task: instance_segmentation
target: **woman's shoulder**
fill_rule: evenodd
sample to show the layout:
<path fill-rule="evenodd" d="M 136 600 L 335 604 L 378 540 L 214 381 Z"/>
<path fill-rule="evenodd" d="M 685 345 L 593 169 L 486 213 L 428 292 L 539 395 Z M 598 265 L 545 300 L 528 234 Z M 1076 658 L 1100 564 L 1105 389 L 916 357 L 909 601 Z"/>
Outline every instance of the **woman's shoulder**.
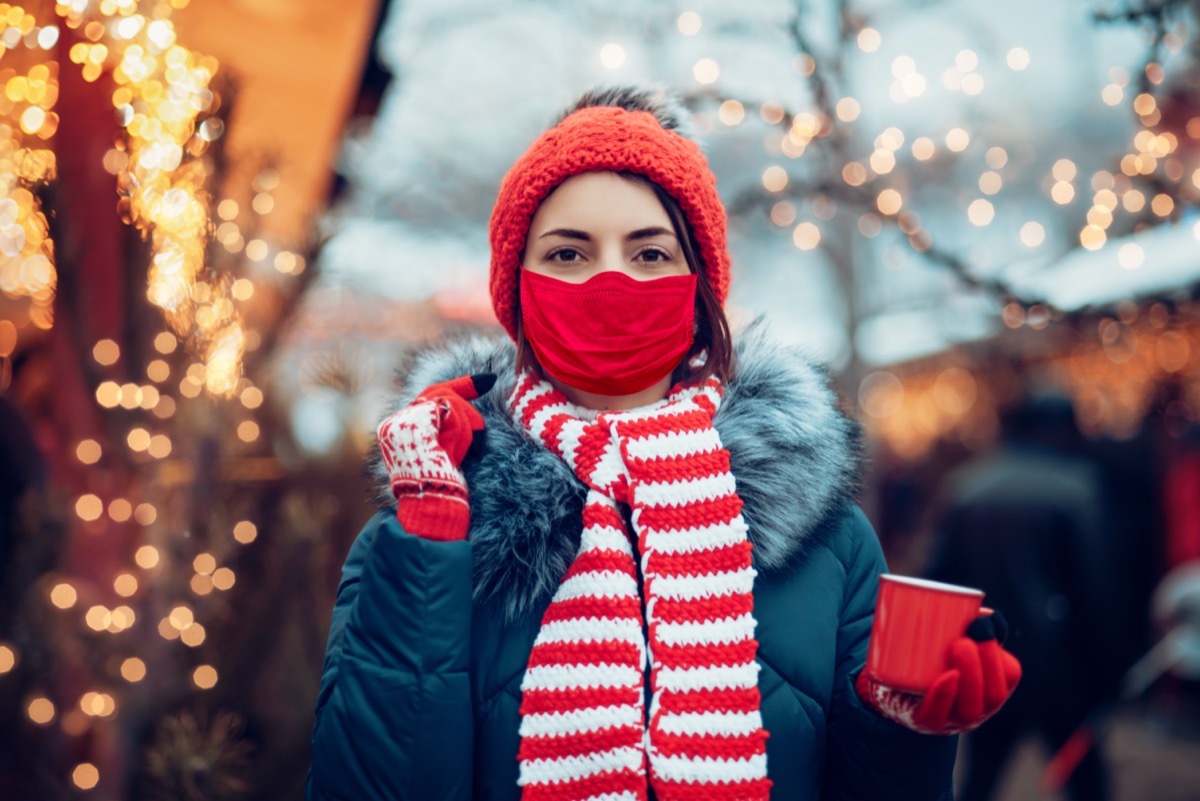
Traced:
<path fill-rule="evenodd" d="M 756 559 L 763 570 L 787 568 L 812 547 L 833 536 L 831 522 L 839 519 L 852 507 L 860 486 L 862 467 L 861 431 L 857 423 L 841 409 L 827 369 L 799 348 L 784 345 L 772 339 L 761 320 L 744 330 L 735 342 L 736 376 L 728 383 L 723 404 L 714 421 L 723 444 L 730 453 L 731 465 L 755 543 Z"/>

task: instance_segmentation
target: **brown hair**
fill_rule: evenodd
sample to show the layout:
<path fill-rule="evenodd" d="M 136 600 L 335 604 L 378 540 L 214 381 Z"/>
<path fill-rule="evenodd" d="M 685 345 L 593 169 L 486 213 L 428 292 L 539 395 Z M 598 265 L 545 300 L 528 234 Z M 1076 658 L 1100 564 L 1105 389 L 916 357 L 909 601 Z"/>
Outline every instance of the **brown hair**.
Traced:
<path fill-rule="evenodd" d="M 731 378 L 734 370 L 734 354 L 728 321 L 707 276 L 703 260 L 686 217 L 677 201 L 659 185 L 642 175 L 626 171 L 616 173 L 622 178 L 651 188 L 667 214 L 691 272 L 699 275 L 695 305 L 696 332 L 692 346 L 672 375 L 672 383 L 698 384 L 713 376 L 724 382 Z M 522 371 L 543 372 L 524 333 L 521 311 L 518 303 L 516 319 L 517 337 L 516 369 Z M 690 363 L 703 352 L 707 354 L 703 363 L 696 367 Z"/>

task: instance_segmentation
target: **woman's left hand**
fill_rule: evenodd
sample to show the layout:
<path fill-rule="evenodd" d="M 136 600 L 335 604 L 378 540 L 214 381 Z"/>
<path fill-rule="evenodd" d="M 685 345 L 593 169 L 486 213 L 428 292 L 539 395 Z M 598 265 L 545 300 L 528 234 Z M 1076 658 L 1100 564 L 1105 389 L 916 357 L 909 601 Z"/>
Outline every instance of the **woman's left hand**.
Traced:
<path fill-rule="evenodd" d="M 856 691 L 866 704 L 880 714 L 914 731 L 927 734 L 946 735 L 974 730 L 1001 708 L 1011 695 L 1021 677 L 1021 668 L 1017 659 L 1002 647 L 1004 628 L 1003 620 L 994 614 L 977 618 L 969 627 L 966 634 L 952 644 L 949 656 L 950 668 L 940 675 L 924 693 L 910 693 L 879 684 L 863 671 L 856 682 Z"/>

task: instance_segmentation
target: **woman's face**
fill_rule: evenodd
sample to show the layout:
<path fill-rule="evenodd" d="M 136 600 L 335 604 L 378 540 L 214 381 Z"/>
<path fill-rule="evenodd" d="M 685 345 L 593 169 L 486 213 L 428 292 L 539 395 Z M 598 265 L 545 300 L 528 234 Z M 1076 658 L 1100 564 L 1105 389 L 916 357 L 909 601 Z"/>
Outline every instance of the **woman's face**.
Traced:
<path fill-rule="evenodd" d="M 667 213 L 650 187 L 626 179 L 612 172 L 592 172 L 574 176 L 566 180 L 542 202 L 532 221 L 527 238 L 523 269 L 573 283 L 581 283 L 604 271 L 620 271 L 638 280 L 689 274 L 690 270 Z"/>

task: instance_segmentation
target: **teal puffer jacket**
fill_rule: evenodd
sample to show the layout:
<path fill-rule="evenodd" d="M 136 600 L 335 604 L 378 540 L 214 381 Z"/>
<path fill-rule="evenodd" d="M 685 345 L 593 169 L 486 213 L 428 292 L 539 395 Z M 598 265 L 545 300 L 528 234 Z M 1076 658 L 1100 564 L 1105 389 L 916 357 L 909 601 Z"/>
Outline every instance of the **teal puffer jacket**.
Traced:
<path fill-rule="evenodd" d="M 309 801 L 517 799 L 520 683 L 544 611 L 578 544 L 584 491 L 567 468 L 514 427 L 503 407 L 512 380 L 477 403 L 488 422 L 486 446 L 464 464 L 472 501 L 472 529 L 466 542 L 429 542 L 401 530 L 382 484 L 383 508 L 368 522 L 347 556 L 334 610 L 314 731 Z M 950 801 L 956 739 L 915 734 L 865 709 L 853 689 L 853 679 L 864 663 L 883 555 L 871 525 L 849 498 L 857 480 L 856 429 L 835 407 L 823 376 L 795 353 L 771 345 L 754 330 L 738 344 L 738 379 L 730 383 L 715 422 L 731 460 L 754 545 L 759 680 L 773 798 L 818 801 Z M 470 341 L 424 357 L 406 371 L 413 389 L 453 376 L 488 371 L 511 375 L 511 346 Z"/>

